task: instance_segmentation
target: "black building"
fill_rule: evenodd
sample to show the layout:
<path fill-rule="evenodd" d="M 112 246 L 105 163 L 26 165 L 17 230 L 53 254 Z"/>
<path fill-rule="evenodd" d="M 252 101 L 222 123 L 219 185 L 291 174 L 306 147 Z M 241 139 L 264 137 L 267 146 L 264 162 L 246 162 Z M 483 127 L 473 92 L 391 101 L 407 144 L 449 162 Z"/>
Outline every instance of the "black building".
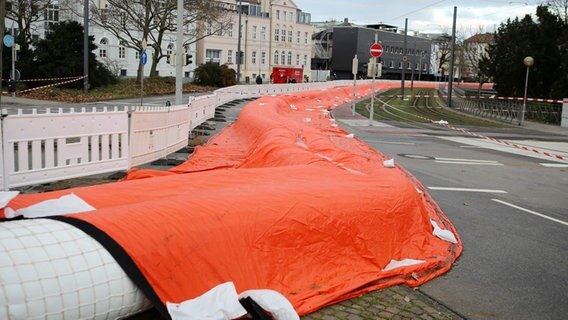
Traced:
<path fill-rule="evenodd" d="M 404 35 L 394 26 L 380 24 L 363 27 L 357 26 L 339 26 L 333 27 L 333 35 L 332 54 L 330 60 L 330 67 L 331 73 L 335 79 L 353 79 L 352 70 L 352 61 L 356 53 L 359 61 L 358 78 L 364 78 L 367 74 L 367 66 L 370 55 L 370 47 L 375 41 L 375 35 L 377 35 L 378 42 L 382 44 L 383 52 L 379 60 L 382 64 L 382 79 L 401 79 L 404 67 L 405 79 L 411 79 L 412 75 L 416 79 L 426 80 L 433 76 L 429 74 L 432 43 L 432 39 L 407 35 L 406 52 L 404 50 Z"/>

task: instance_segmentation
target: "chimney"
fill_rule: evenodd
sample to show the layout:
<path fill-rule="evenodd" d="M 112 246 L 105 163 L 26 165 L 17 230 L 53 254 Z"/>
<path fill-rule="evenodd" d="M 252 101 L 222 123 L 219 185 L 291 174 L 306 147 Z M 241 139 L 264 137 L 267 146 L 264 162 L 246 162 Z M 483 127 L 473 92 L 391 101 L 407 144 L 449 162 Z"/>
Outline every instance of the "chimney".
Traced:
<path fill-rule="evenodd" d="M 344 18 L 344 24 L 349 24 L 349 22 L 348 18 Z"/>

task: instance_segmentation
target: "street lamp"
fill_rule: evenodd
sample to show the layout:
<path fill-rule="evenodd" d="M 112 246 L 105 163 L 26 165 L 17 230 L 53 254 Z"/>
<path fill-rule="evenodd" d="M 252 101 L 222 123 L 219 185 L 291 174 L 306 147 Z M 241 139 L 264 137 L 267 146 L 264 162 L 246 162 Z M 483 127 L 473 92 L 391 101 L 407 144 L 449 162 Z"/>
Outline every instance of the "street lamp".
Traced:
<path fill-rule="evenodd" d="M 530 56 L 528 56 L 523 59 L 523 63 L 526 67 L 526 76 L 525 83 L 524 96 L 522 108 L 520 118 L 519 116 L 519 121 L 518 125 L 521 126 L 524 120 L 524 116 L 526 108 L 527 94 L 527 93 L 529 74 L 530 66 L 531 68 L 534 64 L 534 58 Z"/>

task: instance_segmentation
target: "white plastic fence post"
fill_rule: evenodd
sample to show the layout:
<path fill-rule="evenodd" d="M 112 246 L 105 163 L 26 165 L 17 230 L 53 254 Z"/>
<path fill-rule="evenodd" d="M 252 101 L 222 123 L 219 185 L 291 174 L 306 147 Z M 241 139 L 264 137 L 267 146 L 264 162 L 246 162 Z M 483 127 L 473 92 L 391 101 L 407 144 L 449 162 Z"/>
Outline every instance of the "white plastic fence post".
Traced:
<path fill-rule="evenodd" d="M 565 98 L 563 101 L 562 111 L 561 126 L 561 127 L 565 127 L 568 128 L 568 98 Z"/>

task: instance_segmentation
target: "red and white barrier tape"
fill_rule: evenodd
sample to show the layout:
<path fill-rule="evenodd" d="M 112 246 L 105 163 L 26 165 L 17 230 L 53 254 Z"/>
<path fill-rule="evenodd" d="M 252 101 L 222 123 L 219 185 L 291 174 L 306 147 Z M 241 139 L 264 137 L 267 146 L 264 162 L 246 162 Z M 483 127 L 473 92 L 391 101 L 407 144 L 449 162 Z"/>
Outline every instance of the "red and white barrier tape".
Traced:
<path fill-rule="evenodd" d="M 20 93 L 24 93 L 37 90 L 43 89 L 69 83 L 74 82 L 85 78 L 88 76 L 78 76 L 80 77 L 75 77 L 71 80 L 65 81 L 47 85 L 42 86 L 18 91 L 16 92 Z"/>
<path fill-rule="evenodd" d="M 461 96 L 462 98 L 469 99 L 475 99 L 494 100 L 517 101 L 522 101 L 525 99 L 521 97 L 501 97 L 479 96 L 481 97 L 475 96 Z M 433 98 L 438 97 L 443 98 L 447 98 L 447 96 L 439 95 L 388 95 L 386 96 L 381 96 L 384 98 Z M 535 102 L 554 103 L 558 103 L 562 104 L 564 100 L 558 99 L 549 99 L 531 98 L 527 98 L 527 102 Z"/>
<path fill-rule="evenodd" d="M 485 136 L 469 131 L 465 129 L 455 127 L 448 124 L 440 123 L 419 115 L 413 115 L 415 116 L 432 123 L 435 123 L 447 128 L 467 134 L 472 136 L 488 140 L 507 145 L 508 146 L 527 151 L 530 151 L 535 153 L 553 158 L 564 161 L 568 161 L 568 157 L 565 156 L 539 150 L 535 148 L 515 143 Z M 398 110 L 397 108 L 393 107 L 394 108 Z"/>
<path fill-rule="evenodd" d="M 487 137 L 467 130 L 460 128 L 455 127 L 445 124 L 439 124 L 445 127 L 470 135 L 492 141 L 507 145 L 515 148 L 533 152 L 539 154 L 557 159 L 559 160 L 568 161 L 568 157 L 548 152 L 541 151 L 532 147 L 527 146 L 495 138 Z"/>
<path fill-rule="evenodd" d="M 14 81 L 17 82 L 29 82 L 48 81 L 56 81 L 63 80 L 76 79 L 85 76 L 73 76 L 71 77 L 67 77 L 53 78 L 35 79 L 16 80 Z M 12 79 L 2 79 L 2 81 L 9 81 Z"/>

